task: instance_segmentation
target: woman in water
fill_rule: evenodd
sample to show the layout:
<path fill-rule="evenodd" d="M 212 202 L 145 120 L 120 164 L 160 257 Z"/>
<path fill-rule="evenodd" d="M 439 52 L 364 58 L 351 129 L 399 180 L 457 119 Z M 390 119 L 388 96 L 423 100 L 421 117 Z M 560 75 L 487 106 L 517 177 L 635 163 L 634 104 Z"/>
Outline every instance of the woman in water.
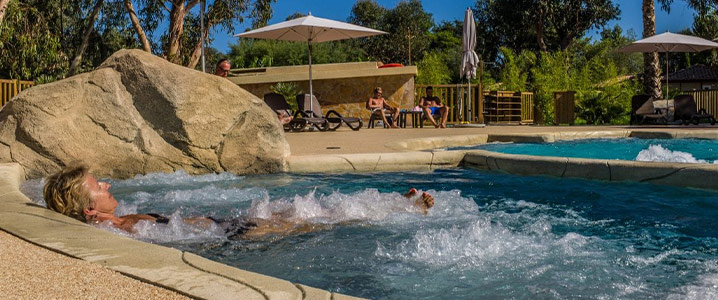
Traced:
<path fill-rule="evenodd" d="M 109 191 L 111 185 L 106 182 L 99 181 L 91 174 L 87 165 L 80 163 L 71 163 L 60 171 L 47 177 L 43 192 L 47 207 L 52 210 L 84 222 L 97 224 L 109 221 L 114 227 L 132 233 L 134 225 L 141 221 L 146 221 L 165 224 L 170 222 L 168 218 L 157 214 L 135 214 L 120 216 L 116 216 L 114 211 L 118 203 Z M 258 238 L 271 234 L 276 235 L 287 235 L 321 230 L 325 225 L 290 220 L 280 214 L 273 214 L 272 218 L 268 219 L 246 217 L 227 220 L 220 220 L 209 217 L 185 218 L 182 222 L 207 228 L 214 224 L 224 229 L 229 238 L 249 239 Z M 420 213 L 427 214 L 429 209 L 434 205 L 434 198 L 425 192 L 420 197 L 417 190 L 412 188 L 403 196 L 414 200 L 413 205 Z"/>

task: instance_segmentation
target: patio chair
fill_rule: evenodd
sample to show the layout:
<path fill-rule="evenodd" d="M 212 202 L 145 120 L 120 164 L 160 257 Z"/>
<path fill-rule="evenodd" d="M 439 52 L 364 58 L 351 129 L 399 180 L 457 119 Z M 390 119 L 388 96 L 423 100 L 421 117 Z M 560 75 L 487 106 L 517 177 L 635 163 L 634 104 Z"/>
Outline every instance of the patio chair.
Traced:
<path fill-rule="evenodd" d="M 286 132 L 290 130 L 296 132 L 302 131 L 308 129 L 313 129 L 315 128 L 321 131 L 326 131 L 328 128 L 328 121 L 323 118 L 312 118 L 301 114 L 298 110 L 294 115 L 292 120 L 288 123 L 283 125 Z M 265 103 L 274 111 L 280 113 L 287 113 L 291 115 L 290 107 L 285 98 L 281 94 L 273 93 L 264 94 Z"/>
<path fill-rule="evenodd" d="M 264 100 L 267 105 L 278 114 L 285 114 L 292 117 L 291 108 L 287 102 L 283 95 L 275 93 L 269 93 L 264 95 Z M 282 125 L 285 131 L 291 130 L 290 122 Z"/>
<path fill-rule="evenodd" d="M 634 95 L 631 100 L 632 107 L 630 123 L 631 125 L 636 124 L 667 124 L 668 120 L 667 115 L 667 111 L 663 111 L 654 107 L 652 97 L 648 95 Z"/>
<path fill-rule="evenodd" d="M 301 114 L 314 118 L 322 118 L 328 121 L 328 130 L 333 131 L 339 128 L 344 122 L 351 130 L 358 131 L 363 125 L 361 118 L 349 117 L 344 117 L 334 110 L 329 110 L 326 115 L 322 115 L 321 107 L 318 101 L 314 95 L 305 94 L 297 95 L 297 103 Z"/>
<path fill-rule="evenodd" d="M 674 98 L 675 108 L 675 119 L 678 120 L 680 119 L 684 125 L 688 125 L 691 122 L 697 126 L 701 120 L 707 119 L 711 125 L 715 125 L 715 119 L 712 114 L 708 114 L 704 108 L 698 109 L 692 95 L 683 94 L 685 95 L 679 95 Z"/>
<path fill-rule="evenodd" d="M 368 120 L 367 128 L 375 128 L 375 122 L 378 121 L 383 121 L 381 115 L 378 110 L 376 111 L 372 111 L 372 110 L 369 106 L 369 101 L 366 101 L 366 103 L 365 108 L 371 111 L 369 122 Z M 384 111 L 384 115 L 386 119 L 389 123 L 393 123 L 394 122 L 392 113 L 387 111 Z M 383 123 L 383 127 L 387 128 L 391 125 L 389 124 Z"/>

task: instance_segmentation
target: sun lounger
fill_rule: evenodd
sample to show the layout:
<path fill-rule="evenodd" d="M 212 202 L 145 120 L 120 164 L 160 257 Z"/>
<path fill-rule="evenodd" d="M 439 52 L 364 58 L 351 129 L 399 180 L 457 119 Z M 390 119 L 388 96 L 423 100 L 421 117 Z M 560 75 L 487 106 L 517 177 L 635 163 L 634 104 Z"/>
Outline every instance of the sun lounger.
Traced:
<path fill-rule="evenodd" d="M 715 125 L 715 119 L 712 114 L 708 114 L 704 108 L 698 109 L 692 95 L 677 95 L 674 100 L 675 106 L 675 116 L 676 120 L 682 120 L 683 125 L 687 125 L 691 122 L 697 126 L 701 121 L 705 119 L 709 121 L 711 125 Z"/>
<path fill-rule="evenodd" d="M 631 100 L 632 108 L 630 124 L 667 124 L 668 120 L 666 113 L 667 111 L 656 109 L 653 104 L 653 98 L 648 95 L 634 95 Z"/>
<path fill-rule="evenodd" d="M 329 125 L 327 120 L 323 118 L 313 118 L 299 112 L 294 113 L 294 118 L 287 124 L 283 125 L 285 130 L 289 130 L 297 132 L 311 128 L 315 128 L 321 131 L 326 131 Z M 276 112 L 290 113 L 290 107 L 283 96 L 281 94 L 273 93 L 269 93 L 264 95 L 265 102 L 270 108 Z"/>
<path fill-rule="evenodd" d="M 321 106 L 315 96 L 307 94 L 297 95 L 297 104 L 301 113 L 314 118 L 325 118 L 328 122 L 328 130 L 333 131 L 340 127 L 343 123 L 356 132 L 362 127 L 363 123 L 360 118 L 348 117 L 344 117 L 334 110 L 329 110 L 326 115 L 322 114 Z"/>

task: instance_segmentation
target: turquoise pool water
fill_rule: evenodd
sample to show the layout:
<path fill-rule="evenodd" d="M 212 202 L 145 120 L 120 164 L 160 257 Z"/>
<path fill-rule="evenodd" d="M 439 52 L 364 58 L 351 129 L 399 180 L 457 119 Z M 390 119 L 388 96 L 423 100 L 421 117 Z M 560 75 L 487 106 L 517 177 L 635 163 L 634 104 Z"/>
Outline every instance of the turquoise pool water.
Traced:
<path fill-rule="evenodd" d="M 460 169 L 425 172 L 327 175 L 274 175 L 243 177 L 230 174 L 191 176 L 182 173 L 149 175 L 123 181 L 113 181 L 112 191 L 120 202 L 118 214 L 155 212 L 174 216 L 169 225 L 141 224 L 133 237 L 189 251 L 237 267 L 340 293 L 377 299 L 718 299 L 718 192 L 634 183 L 614 183 L 574 179 L 520 176 Z M 328 225 L 326 230 L 283 238 L 254 241 L 230 241 L 220 232 L 182 225 L 176 218 L 192 216 L 232 217 L 239 215 L 261 216 L 276 210 L 290 210 L 293 218 Z M 436 205 L 426 217 L 401 208 L 401 193 L 411 186 L 428 191 L 436 197 Z M 23 189 L 34 198 L 38 197 L 40 182 L 31 180 Z"/>
<path fill-rule="evenodd" d="M 569 141 L 559 141 L 552 143 L 493 143 L 470 147 L 454 148 L 458 149 L 479 149 L 511 154 L 520 154 L 529 155 L 607 159 L 677 162 L 696 163 L 713 163 L 718 161 L 718 140 L 686 139 L 651 139 L 621 138 L 619 139 L 589 139 Z"/>

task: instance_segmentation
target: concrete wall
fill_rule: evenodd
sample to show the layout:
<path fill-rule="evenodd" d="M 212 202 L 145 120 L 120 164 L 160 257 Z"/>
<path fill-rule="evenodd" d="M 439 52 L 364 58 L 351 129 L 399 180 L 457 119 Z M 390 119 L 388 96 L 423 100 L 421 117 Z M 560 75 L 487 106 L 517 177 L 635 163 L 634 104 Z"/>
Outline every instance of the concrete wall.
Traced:
<path fill-rule="evenodd" d="M 413 75 L 401 74 L 403 75 L 395 75 L 317 80 L 313 80 L 313 92 L 322 106 L 323 112 L 333 109 L 344 116 L 359 117 L 368 120 L 371 113 L 365 108 L 366 102 L 372 94 L 374 88 L 378 86 L 383 88 L 384 95 L 392 105 L 402 108 L 409 108 L 414 106 L 414 80 Z M 254 84 L 239 84 L 240 87 L 261 98 L 267 93 L 271 92 L 270 87 L 276 83 L 258 83 Z M 309 93 L 309 81 L 293 81 L 305 93 Z"/>
<path fill-rule="evenodd" d="M 373 93 L 373 89 L 378 86 L 383 88 L 384 96 L 394 106 L 407 109 L 414 106 L 414 77 L 418 71 L 415 66 L 380 68 L 381 63 L 375 62 L 357 62 L 353 63 L 323 64 L 312 65 L 313 92 L 322 106 L 323 112 L 332 109 L 347 117 L 360 117 L 366 120 L 370 117 L 369 111 L 365 109 L 366 102 Z M 270 87 L 280 82 L 288 82 L 295 83 L 305 93 L 309 93 L 309 74 L 308 65 L 289 66 L 231 70 L 229 80 L 262 99 L 264 94 L 271 92 Z"/>

